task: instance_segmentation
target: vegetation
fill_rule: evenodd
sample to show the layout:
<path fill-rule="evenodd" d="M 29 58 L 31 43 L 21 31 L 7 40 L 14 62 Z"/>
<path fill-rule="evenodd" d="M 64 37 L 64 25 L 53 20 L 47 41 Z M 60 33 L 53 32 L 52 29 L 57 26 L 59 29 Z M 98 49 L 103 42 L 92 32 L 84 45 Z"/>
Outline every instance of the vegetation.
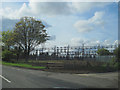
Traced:
<path fill-rule="evenodd" d="M 110 53 L 109 50 L 107 50 L 103 48 L 104 49 L 99 49 L 97 52 L 100 56 L 105 55 L 115 55 L 117 57 L 113 57 L 113 58 L 108 64 L 104 64 L 103 66 L 108 67 L 108 66 L 115 69 L 116 67 L 116 69 L 120 69 L 120 61 L 119 63 L 120 57 L 120 46 L 119 44 L 118 48 L 115 49 L 113 53 Z"/>
<path fill-rule="evenodd" d="M 36 46 L 37 46 L 42 43 L 43 43 L 47 40 L 47 36 L 48 37 L 46 32 L 45 27 L 42 23 L 43 22 L 33 19 L 35 18 L 29 17 L 23 17 L 23 19 L 22 17 L 18 23 L 16 23 L 14 33 L 14 41 L 17 45 L 19 47 L 23 50 L 26 60 L 28 59 L 30 52 L 34 50 Z"/>
<path fill-rule="evenodd" d="M 7 31 L 3 31 L 2 34 L 2 39 L 3 45 L 4 43 L 2 50 L 3 48 L 2 52 L 3 50 L 3 60 L 6 60 L 7 58 L 7 61 L 11 59 L 9 56 L 15 56 L 16 60 L 18 61 L 19 58 L 22 53 L 22 57 L 24 57 L 26 61 L 28 60 L 30 53 L 30 52 L 34 50 L 36 46 L 41 45 L 39 44 L 43 43 L 48 40 L 48 36 L 46 32 L 45 27 L 42 23 L 42 21 L 37 20 L 31 17 L 22 17 L 19 22 L 16 23 L 14 30 L 10 31 L 9 30 Z"/>
<path fill-rule="evenodd" d="M 116 47 L 115 51 L 114 49 L 114 53 L 116 56 L 118 61 L 120 62 L 120 44 L 117 49 Z"/>
<path fill-rule="evenodd" d="M 33 61 L 34 60 L 28 60 L 29 57 L 31 57 L 30 52 L 36 49 L 34 48 L 43 43 L 47 41 L 49 36 L 47 35 L 45 27 L 42 23 L 42 22 L 31 17 L 22 17 L 19 22 L 16 23 L 14 30 L 10 31 L 3 31 L 2 34 L 2 40 L 3 44 L 2 49 L 2 60 L 3 60 L 2 64 L 5 65 L 20 67 L 28 68 L 39 69 L 45 69 L 47 66 L 48 63 L 61 64 L 63 64 L 65 70 L 90 70 L 98 72 L 99 71 L 113 71 L 117 70 L 118 66 L 120 66 L 120 63 L 116 61 L 120 60 L 120 46 L 114 50 L 114 55 L 116 55 L 117 59 L 115 58 L 113 58 L 113 60 L 109 62 L 106 62 L 90 61 L 70 60 L 58 60 L 60 61 L 55 60 L 51 60 L 47 61 L 48 60 L 42 61 L 37 61 L 37 59 Z M 102 48 L 104 49 L 98 49 L 97 53 L 101 56 L 104 55 L 112 55 L 112 53 L 109 52 L 109 50 Z M 53 53 L 50 57 L 48 53 L 41 53 L 41 56 L 48 58 L 53 56 L 54 58 L 55 54 Z M 25 59 L 23 61 L 19 58 L 22 57 Z M 32 56 L 34 57 L 34 56 L 36 57 L 37 55 L 36 54 Z M 45 64 L 46 66 L 44 66 Z M 20 59 L 20 62 L 19 60 Z M 8 62 L 5 62 L 6 61 Z"/>
<path fill-rule="evenodd" d="M 11 47 L 14 43 L 13 42 L 12 31 L 8 30 L 9 31 L 3 31 L 2 34 L 2 43 L 5 45 L 1 48 L 4 50 L 5 49 L 10 50 L 10 45 Z"/>
<path fill-rule="evenodd" d="M 97 50 L 98 55 L 102 56 L 103 55 L 110 55 L 111 53 L 110 54 L 109 50 L 102 48 L 103 49 L 98 49 L 98 52 Z"/>
<path fill-rule="evenodd" d="M 47 67 L 37 66 L 33 66 L 29 64 L 21 63 L 14 63 L 6 62 L 2 61 L 2 64 L 5 65 L 10 66 L 21 67 L 25 68 L 38 69 L 45 69 Z"/>
<path fill-rule="evenodd" d="M 13 53 L 10 51 L 6 49 L 7 50 L 2 51 L 2 60 L 7 61 L 11 61 L 9 60 L 13 57 Z"/>
<path fill-rule="evenodd" d="M 54 68 L 55 72 L 57 69 L 57 71 L 62 70 L 62 72 L 66 71 L 65 72 L 69 71 L 74 72 L 79 72 L 77 71 L 82 72 L 80 71 L 88 72 L 86 71 L 95 72 L 104 72 L 117 71 L 118 69 L 118 63 L 114 62 L 115 59 L 113 58 L 114 59 L 109 62 L 103 62 L 95 61 L 91 61 L 83 60 L 85 61 L 77 60 L 57 60 L 59 61 L 55 60 L 48 60 L 42 61 L 44 60 L 36 61 L 29 61 L 29 64 L 32 64 L 38 66 L 42 66 L 47 65 L 48 62 L 50 64 L 51 62 L 51 65 L 55 65 Z M 60 67 L 60 69 L 55 67 L 55 66 L 59 65 L 58 66 L 62 65 L 65 66 L 61 69 Z M 51 68 L 50 70 L 52 70 Z"/>

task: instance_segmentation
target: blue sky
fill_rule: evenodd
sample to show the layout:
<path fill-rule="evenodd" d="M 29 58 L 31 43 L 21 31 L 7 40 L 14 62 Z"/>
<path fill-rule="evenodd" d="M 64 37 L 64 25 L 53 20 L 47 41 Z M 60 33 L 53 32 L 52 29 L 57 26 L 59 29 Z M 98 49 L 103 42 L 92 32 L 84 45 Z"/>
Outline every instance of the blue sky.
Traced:
<path fill-rule="evenodd" d="M 85 45 L 89 45 L 106 44 L 104 45 L 112 44 L 116 44 L 118 39 L 118 3 L 114 2 L 98 2 L 100 3 L 94 2 L 83 2 L 85 3 L 79 2 L 54 2 L 44 2 L 36 3 L 32 1 L 34 0 L 29 0 L 29 2 L 7 2 L 2 4 L 2 9 L 0 9 L 1 14 L 3 18 L 2 20 L 3 22 L 3 30 L 12 29 L 17 21 L 22 17 L 25 16 L 31 16 L 43 21 L 47 27 L 47 31 L 50 36 L 55 36 L 54 39 L 49 41 L 45 43 L 46 47 L 49 46 L 53 46 L 55 45 L 60 46 L 64 46 L 68 45 L 75 46 L 82 45 L 82 43 L 85 43 Z"/>

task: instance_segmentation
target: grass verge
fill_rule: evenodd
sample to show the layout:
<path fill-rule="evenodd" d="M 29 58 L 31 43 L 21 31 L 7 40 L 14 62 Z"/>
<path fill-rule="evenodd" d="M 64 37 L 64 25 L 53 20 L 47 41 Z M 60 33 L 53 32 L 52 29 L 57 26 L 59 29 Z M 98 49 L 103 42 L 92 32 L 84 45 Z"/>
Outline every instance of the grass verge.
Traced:
<path fill-rule="evenodd" d="M 29 64 L 21 63 L 15 63 L 5 62 L 4 61 L 0 62 L 1 64 L 2 62 L 2 65 L 12 66 L 19 67 L 27 68 L 34 69 L 45 69 L 47 67 L 37 66 L 33 66 Z"/>

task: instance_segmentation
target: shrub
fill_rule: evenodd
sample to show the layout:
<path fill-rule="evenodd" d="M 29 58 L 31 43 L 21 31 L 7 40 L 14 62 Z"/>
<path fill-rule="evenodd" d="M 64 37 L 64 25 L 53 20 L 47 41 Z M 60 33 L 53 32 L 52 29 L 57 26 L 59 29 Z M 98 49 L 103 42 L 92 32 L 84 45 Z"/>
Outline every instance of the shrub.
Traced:
<path fill-rule="evenodd" d="M 103 49 L 98 49 L 97 53 L 101 56 L 104 55 L 110 55 L 111 53 L 110 54 L 109 50 L 102 48 Z"/>
<path fill-rule="evenodd" d="M 120 62 L 120 45 L 114 50 L 114 54 L 117 58 L 117 60 L 116 61 Z"/>
<path fill-rule="evenodd" d="M 4 50 L 3 52 L 2 50 L 2 60 L 6 61 L 10 61 L 14 55 L 13 54 L 12 52 L 8 50 Z"/>

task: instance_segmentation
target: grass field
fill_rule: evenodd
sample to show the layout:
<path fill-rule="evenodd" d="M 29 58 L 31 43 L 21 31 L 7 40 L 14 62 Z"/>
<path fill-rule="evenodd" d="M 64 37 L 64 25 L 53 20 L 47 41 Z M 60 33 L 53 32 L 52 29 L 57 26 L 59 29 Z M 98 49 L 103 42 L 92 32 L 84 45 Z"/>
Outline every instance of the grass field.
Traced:
<path fill-rule="evenodd" d="M 19 67 L 27 68 L 36 69 L 45 69 L 47 67 L 37 66 L 33 66 L 29 64 L 21 63 L 15 63 L 5 62 L 4 61 L 0 62 L 1 64 L 2 62 L 2 65 L 12 66 Z"/>

